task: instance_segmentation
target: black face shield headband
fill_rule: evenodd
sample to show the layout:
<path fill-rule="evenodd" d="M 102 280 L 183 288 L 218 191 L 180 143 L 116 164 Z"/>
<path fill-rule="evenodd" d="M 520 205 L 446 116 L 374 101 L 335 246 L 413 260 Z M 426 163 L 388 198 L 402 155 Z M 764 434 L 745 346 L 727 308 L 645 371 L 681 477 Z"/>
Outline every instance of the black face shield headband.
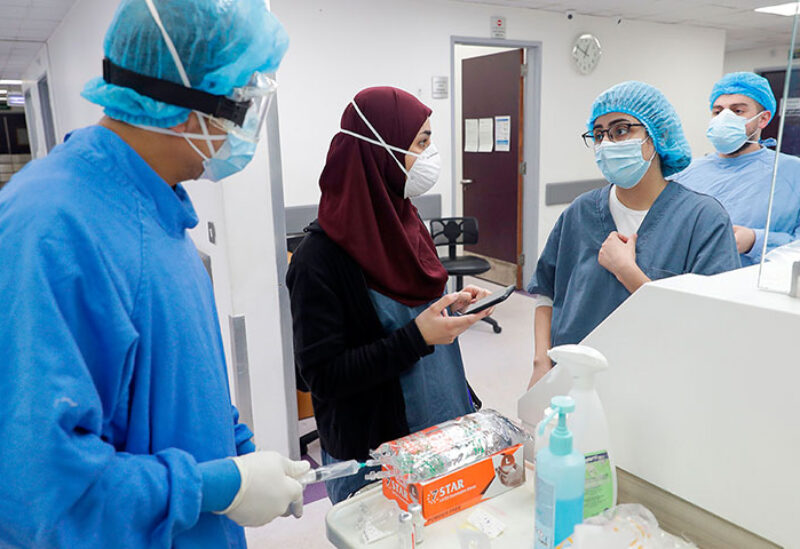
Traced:
<path fill-rule="evenodd" d="M 103 61 L 103 78 L 107 83 L 131 89 L 142 95 L 168 104 L 201 112 L 210 116 L 231 121 L 238 126 L 242 127 L 247 112 L 252 104 L 251 100 L 238 102 L 232 100 L 224 96 L 215 95 L 178 84 L 173 82 L 144 75 L 125 69 L 115 64 L 106 57 Z"/>

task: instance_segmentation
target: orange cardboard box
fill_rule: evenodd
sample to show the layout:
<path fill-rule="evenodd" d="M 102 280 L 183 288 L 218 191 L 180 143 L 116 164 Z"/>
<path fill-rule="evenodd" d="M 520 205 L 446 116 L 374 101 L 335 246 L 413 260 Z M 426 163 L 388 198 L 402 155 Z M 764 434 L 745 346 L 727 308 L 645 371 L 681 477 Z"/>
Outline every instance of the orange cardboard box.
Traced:
<path fill-rule="evenodd" d="M 430 524 L 523 484 L 525 480 L 525 470 L 522 444 L 517 444 L 443 476 L 417 483 L 407 484 L 393 477 L 383 479 L 383 493 L 387 498 L 397 501 L 402 509 L 407 510 L 409 504 L 416 500 L 421 504 L 425 525 Z"/>

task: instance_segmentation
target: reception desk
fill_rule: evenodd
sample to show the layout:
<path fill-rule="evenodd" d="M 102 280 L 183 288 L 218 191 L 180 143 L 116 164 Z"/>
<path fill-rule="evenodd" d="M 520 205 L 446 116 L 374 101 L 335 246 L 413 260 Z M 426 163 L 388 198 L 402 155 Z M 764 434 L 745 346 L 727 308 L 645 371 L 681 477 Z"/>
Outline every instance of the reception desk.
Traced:
<path fill-rule="evenodd" d="M 610 365 L 608 372 L 597 377 L 598 389 L 607 414 L 616 465 L 631 475 L 621 474 L 620 494 L 631 487 L 631 480 L 657 489 L 710 514 L 727 521 L 776 545 L 800 548 L 800 478 L 795 461 L 800 452 L 800 300 L 756 289 L 757 266 L 711 277 L 686 275 L 647 284 L 634 294 L 582 342 L 603 352 Z"/>

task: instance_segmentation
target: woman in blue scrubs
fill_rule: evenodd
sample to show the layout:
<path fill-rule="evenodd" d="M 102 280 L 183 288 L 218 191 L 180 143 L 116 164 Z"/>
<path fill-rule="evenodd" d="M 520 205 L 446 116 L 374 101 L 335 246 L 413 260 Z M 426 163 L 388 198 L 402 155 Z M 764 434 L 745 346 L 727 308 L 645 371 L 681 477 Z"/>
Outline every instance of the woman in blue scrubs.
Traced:
<path fill-rule="evenodd" d="M 553 367 L 546 353 L 553 346 L 580 342 L 631 294 L 648 281 L 688 273 L 710 275 L 738 268 L 740 263 L 731 222 L 726 212 L 715 199 L 689 190 L 668 178 L 690 164 L 691 152 L 675 110 L 659 90 L 641 82 L 629 81 L 617 85 L 602 93 L 593 103 L 586 133 L 581 137 L 594 152 L 596 163 L 609 184 L 580 196 L 561 214 L 549 237 L 527 289 L 537 296 L 535 319 L 535 356 L 531 386 Z"/>

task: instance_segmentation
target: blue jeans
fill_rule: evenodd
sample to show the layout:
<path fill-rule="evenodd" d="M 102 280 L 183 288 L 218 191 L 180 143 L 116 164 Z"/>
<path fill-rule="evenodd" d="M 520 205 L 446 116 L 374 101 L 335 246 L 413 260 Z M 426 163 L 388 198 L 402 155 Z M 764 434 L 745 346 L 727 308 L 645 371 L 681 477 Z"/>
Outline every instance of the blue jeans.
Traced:
<path fill-rule="evenodd" d="M 367 472 L 380 470 L 380 467 L 364 467 L 356 474 L 351 476 L 330 480 L 325 482 L 326 489 L 329 499 L 335 504 L 346 499 L 358 490 L 371 482 L 363 479 Z M 321 454 L 323 465 L 326 465 L 342 461 L 331 456 L 323 449 L 321 449 Z"/>

